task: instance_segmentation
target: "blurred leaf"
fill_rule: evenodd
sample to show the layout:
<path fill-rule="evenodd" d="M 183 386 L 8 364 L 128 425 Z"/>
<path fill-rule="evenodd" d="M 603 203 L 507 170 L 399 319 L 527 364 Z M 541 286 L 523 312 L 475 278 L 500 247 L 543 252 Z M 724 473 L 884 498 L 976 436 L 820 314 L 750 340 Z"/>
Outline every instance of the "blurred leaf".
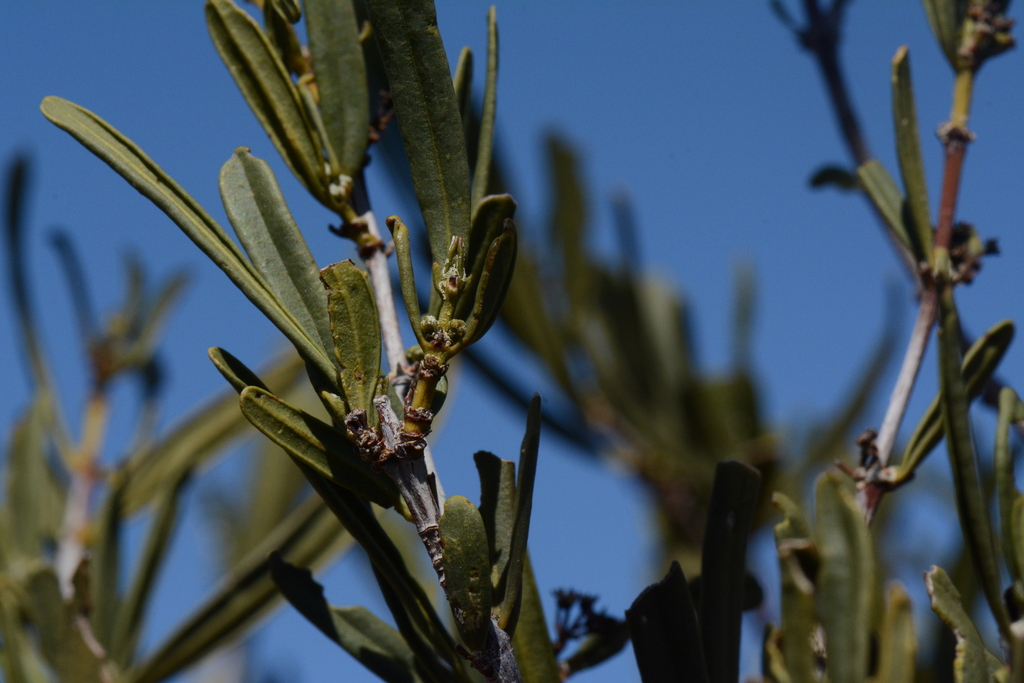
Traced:
<path fill-rule="evenodd" d="M 233 391 L 225 393 L 203 404 L 162 438 L 151 446 L 131 455 L 120 468 L 126 480 L 123 504 L 125 516 L 129 516 L 156 500 L 158 492 L 165 488 L 168 482 L 177 481 L 185 471 L 198 469 L 223 452 L 227 445 L 247 432 L 248 422 L 238 409 L 238 397 Z M 294 382 L 304 365 L 297 356 L 290 353 L 263 372 L 270 387 L 285 388 Z"/>
<path fill-rule="evenodd" d="M 58 680 L 86 683 L 102 683 L 110 679 L 110 675 L 94 648 L 83 631 L 88 626 L 89 598 L 87 561 L 81 564 L 75 574 L 75 597 L 66 603 L 62 597 L 57 576 L 51 568 L 45 567 L 33 572 L 26 582 L 26 588 L 38 626 L 47 630 L 43 637 L 43 647 L 44 653 Z"/>
<path fill-rule="evenodd" d="M 523 568 L 520 608 L 515 633 L 512 637 L 513 649 L 523 683 L 551 683 L 561 680 L 544 614 L 541 597 L 536 585 L 531 563 L 527 554 Z"/>
<path fill-rule="evenodd" d="M 874 159 L 870 159 L 857 169 L 857 176 L 861 185 L 885 222 L 889 225 L 893 233 L 905 248 L 912 250 L 912 241 L 903 219 L 904 198 L 899 188 L 891 176 L 881 163 Z"/>
<path fill-rule="evenodd" d="M 306 335 L 329 357 L 333 348 L 330 325 L 326 311 L 327 303 L 316 262 L 291 214 L 272 171 L 266 162 L 251 155 L 248 148 L 240 147 L 222 167 L 219 178 L 219 189 L 227 215 L 252 263 L 263 277 L 283 307 L 293 315 Z"/>
<path fill-rule="evenodd" d="M 917 262 L 931 263 L 933 235 L 926 181 L 918 131 L 916 108 L 911 80 L 908 48 L 903 46 L 897 50 L 892 65 L 892 86 L 893 116 L 896 130 L 897 154 L 906 195 L 904 213 L 904 220 Z"/>
<path fill-rule="evenodd" d="M 395 110 L 412 174 L 416 194 L 427 230 L 434 262 L 443 264 L 453 236 L 467 239 L 470 219 L 470 178 L 463 129 L 448 62 L 437 24 L 435 9 L 431 0 L 368 0 L 366 4 L 390 85 Z"/>
<path fill-rule="evenodd" d="M 93 525 L 95 536 L 92 541 L 89 553 L 90 605 L 89 615 L 92 632 L 96 639 L 108 650 L 112 641 L 115 620 L 121 605 L 120 593 L 122 525 L 123 521 L 121 501 L 123 487 L 120 482 L 114 481 Z"/>
<path fill-rule="evenodd" d="M 965 544 L 984 594 L 1004 638 L 1010 641 L 1010 620 L 1003 602 L 1000 571 L 993 542 L 986 495 L 982 488 L 973 446 L 969 414 L 970 398 L 961 369 L 960 348 L 960 326 L 953 295 L 953 285 L 943 278 L 939 281 L 938 350 L 942 422 L 955 486 L 957 509 Z M 937 257 L 937 266 L 942 274 L 944 256 L 940 253 Z"/>
<path fill-rule="evenodd" d="M 327 139 L 323 142 L 332 148 L 341 167 L 335 171 L 354 178 L 363 168 L 369 136 L 369 94 L 366 77 L 366 66 L 359 38 L 359 24 L 351 0 L 304 0 L 306 11 L 306 26 Z"/>
<path fill-rule="evenodd" d="M 541 398 L 535 395 L 528 410 L 526 432 L 523 439 L 520 452 L 518 478 L 516 486 L 516 516 L 509 548 L 509 558 L 506 570 L 504 597 L 500 606 L 496 611 L 499 625 L 510 637 L 514 636 L 516 624 L 516 606 L 520 599 L 521 593 L 522 577 L 527 556 L 527 545 L 540 436 Z"/>
<path fill-rule="evenodd" d="M 270 554 L 269 562 L 274 581 L 286 599 L 309 621 L 328 637 L 342 647 L 377 676 L 388 683 L 413 683 L 421 680 L 416 671 L 414 656 L 399 632 L 362 607 L 332 607 L 325 600 L 322 586 L 315 581 L 309 569 L 301 569 L 285 562 L 277 552 Z"/>
<path fill-rule="evenodd" d="M 6 683 L 49 683 L 50 678 L 43 670 L 40 660 L 33 647 L 21 617 L 21 608 L 12 586 L 0 590 L 0 632 L 4 637 L 3 648 L 0 652 L 0 662 Z M 54 584 L 54 591 L 45 597 L 52 598 L 44 605 L 35 599 L 38 593 L 30 577 L 28 589 L 32 617 L 38 628 L 44 657 L 51 662 L 56 661 L 60 644 L 63 605 L 54 575 L 50 571 Z"/>
<path fill-rule="evenodd" d="M 487 532 L 479 510 L 466 497 L 455 495 L 447 497 L 439 524 L 439 533 L 443 550 L 443 562 L 447 595 L 458 630 L 465 643 L 474 650 L 483 650 L 491 627 L 491 604 L 490 557 Z"/>
<path fill-rule="evenodd" d="M 746 545 L 758 499 L 761 476 L 755 468 L 737 461 L 718 463 L 709 506 L 702 553 L 701 592 L 699 615 L 702 640 L 710 683 L 733 683 L 739 679 L 741 625 L 744 599 Z"/>
<path fill-rule="evenodd" d="M 981 394 L 986 384 L 1000 362 L 1015 334 L 1015 326 L 1011 321 L 1005 320 L 997 323 L 982 336 L 975 341 L 964 355 L 961 371 L 968 400 L 972 400 Z M 916 468 L 930 452 L 943 439 L 943 427 L 940 405 L 941 394 L 937 394 L 908 441 L 896 475 L 896 482 L 903 482 L 912 475 Z"/>
<path fill-rule="evenodd" d="M 61 265 L 61 270 L 67 281 L 69 294 L 71 298 L 84 348 L 87 349 L 98 329 L 97 319 L 93 310 L 87 282 L 79 255 L 68 233 L 62 229 L 55 229 L 51 236 L 51 244 L 56 252 Z"/>
<path fill-rule="evenodd" d="M 169 635 L 148 652 L 146 658 L 123 677 L 127 683 L 156 683 L 196 662 L 210 651 L 244 632 L 277 601 L 280 595 L 270 576 L 268 553 L 278 551 L 291 562 L 305 566 L 317 566 L 351 544 L 351 539 L 317 496 L 311 494 L 270 534 L 224 577 L 212 595 Z"/>
<path fill-rule="evenodd" d="M 335 357 L 341 372 L 341 380 L 350 410 L 361 409 L 372 412 L 372 405 L 381 368 L 381 332 L 377 309 L 369 283 L 365 274 L 350 261 L 343 261 L 324 268 L 320 273 L 320 277 L 328 292 L 328 310 Z"/>
<path fill-rule="evenodd" d="M 560 668 L 567 673 L 567 677 L 589 668 L 595 667 L 613 657 L 623 650 L 630 640 L 629 628 L 626 622 L 616 619 L 608 618 L 606 629 L 598 633 L 593 633 L 586 637 L 574 653 L 560 664 Z"/>
<path fill-rule="evenodd" d="M 701 633 L 695 610 L 682 569 L 675 561 L 663 580 L 646 588 L 625 613 L 641 678 L 644 683 L 660 683 L 670 681 L 685 683 L 706 683 L 710 681 L 701 643 Z"/>
<path fill-rule="evenodd" d="M 956 69 L 959 62 L 958 51 L 959 53 L 960 29 L 966 15 L 968 0 L 921 0 L 933 32 L 937 39 L 951 66 Z"/>
<path fill-rule="evenodd" d="M 1010 443 L 1010 423 L 1024 419 L 1024 406 L 1013 389 L 1005 386 L 999 393 L 997 426 L 994 450 L 994 468 L 1003 552 L 1012 582 L 1024 580 L 1022 573 L 1022 567 L 1018 562 L 1018 552 L 1024 552 L 1024 547 L 1017 549 L 1014 540 L 1015 517 L 1013 513 L 1014 505 L 1021 494 L 1015 485 L 1014 458 Z"/>
<path fill-rule="evenodd" d="M 863 516 L 844 484 L 835 473 L 827 472 L 819 477 L 816 487 L 816 544 L 821 556 L 821 565 L 815 582 L 817 587 L 816 603 L 817 615 L 825 630 L 828 646 L 827 672 L 831 683 L 862 683 L 867 678 L 870 652 L 870 633 L 876 588 L 875 563 L 872 541 Z"/>
<path fill-rule="evenodd" d="M 969 615 L 964 609 L 960 601 L 961 596 L 943 569 L 933 565 L 925 575 L 925 582 L 933 610 L 952 630 L 957 642 L 954 670 L 957 683 L 989 683 L 991 674 L 1001 666 L 999 660 L 985 649 L 982 639 Z"/>
<path fill-rule="evenodd" d="M 52 543 L 58 537 L 62 525 L 66 493 L 56 480 L 47 460 L 47 412 L 45 395 L 37 395 L 27 410 L 14 426 L 7 452 L 7 504 L 11 521 L 11 534 L 14 548 L 27 559 L 40 558 L 44 543 Z"/>
<path fill-rule="evenodd" d="M 591 286 L 585 234 L 587 220 L 584 193 L 578 169 L 576 155 L 562 139 L 552 135 L 547 138 L 548 155 L 553 195 L 548 227 L 552 241 L 561 251 L 563 262 L 563 278 L 571 306 L 571 319 L 578 327 L 585 309 L 590 305 Z"/>
<path fill-rule="evenodd" d="M 215 47 L 255 115 L 288 166 L 308 190 L 321 201 L 327 201 L 323 156 L 312 126 L 305 113 L 297 90 L 285 66 L 266 35 L 252 17 L 230 0 L 207 0 L 205 7 L 207 26 Z"/>
<path fill-rule="evenodd" d="M 781 617 L 782 653 L 790 683 L 817 683 L 817 664 L 811 641 L 818 626 L 814 611 L 815 589 L 813 582 L 817 572 L 816 549 L 810 537 L 810 529 L 800 508 L 783 494 L 774 493 L 771 500 L 786 518 L 774 527 L 781 576 Z"/>
<path fill-rule="evenodd" d="M 816 188 L 831 186 L 841 190 L 854 190 L 859 188 L 860 184 L 855 174 L 840 166 L 832 165 L 826 165 L 816 170 L 808 181 L 810 186 Z"/>
<path fill-rule="evenodd" d="M 383 507 L 392 507 L 400 502 L 400 494 L 392 481 L 384 475 L 374 473 L 370 466 L 357 455 L 355 448 L 344 434 L 307 413 L 289 405 L 275 396 L 257 387 L 248 387 L 240 393 L 240 403 L 243 415 L 266 436 L 281 447 L 296 461 L 304 464 L 330 480 Z"/>
<path fill-rule="evenodd" d="M 302 10 L 299 4 L 298 0 L 269 0 L 268 4 L 274 7 L 286 20 L 292 24 L 298 23 L 302 17 Z M 307 4 L 311 4 L 309 0 L 305 0 Z"/>
<path fill-rule="evenodd" d="M 490 553 L 490 573 L 492 589 L 496 604 L 503 597 L 506 587 L 503 581 L 508 560 L 516 513 L 515 464 L 485 451 L 479 451 L 473 455 L 481 483 L 480 511 L 487 534 Z"/>
<path fill-rule="evenodd" d="M 490 172 L 492 164 L 492 152 L 494 140 L 498 68 L 498 32 L 495 7 L 491 6 L 488 12 L 488 33 L 487 66 L 483 103 L 480 121 L 479 139 L 472 181 L 472 191 L 471 209 L 474 215 L 480 202 L 489 192 Z"/>
<path fill-rule="evenodd" d="M 915 679 L 915 669 L 916 641 L 911 604 L 906 592 L 900 584 L 892 584 L 889 590 L 888 605 L 878 639 L 880 649 L 878 671 L 876 678 L 878 683 L 913 683 Z"/>
<path fill-rule="evenodd" d="M 298 351 L 328 377 L 333 373 L 333 364 L 270 290 L 269 286 L 236 245 L 202 207 L 133 143 L 105 122 L 83 108 L 56 97 L 46 97 L 41 106 L 44 115 L 56 125 L 66 131 L 126 179 L 129 183 L 166 213 L 225 273 L 246 296 L 296 347 Z"/>

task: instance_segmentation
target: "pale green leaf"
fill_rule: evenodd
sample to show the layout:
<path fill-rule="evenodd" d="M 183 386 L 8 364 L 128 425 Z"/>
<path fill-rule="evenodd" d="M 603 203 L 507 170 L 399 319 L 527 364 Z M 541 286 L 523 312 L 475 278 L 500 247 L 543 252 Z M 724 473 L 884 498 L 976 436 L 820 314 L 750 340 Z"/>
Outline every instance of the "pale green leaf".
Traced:
<path fill-rule="evenodd" d="M 380 372 L 381 356 L 381 333 L 376 304 L 366 275 L 350 261 L 344 261 L 324 268 L 319 275 L 328 292 L 328 310 L 335 357 L 340 370 L 342 384 L 350 410 L 359 409 L 371 411 Z"/>

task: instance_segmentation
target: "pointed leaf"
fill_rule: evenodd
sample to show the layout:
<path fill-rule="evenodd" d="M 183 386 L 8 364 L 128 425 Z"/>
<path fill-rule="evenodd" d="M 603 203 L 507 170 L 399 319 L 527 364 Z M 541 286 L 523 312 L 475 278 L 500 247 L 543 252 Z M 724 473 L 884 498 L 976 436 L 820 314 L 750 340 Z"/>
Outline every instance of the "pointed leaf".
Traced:
<path fill-rule="evenodd" d="M 341 379 L 349 409 L 371 410 L 380 371 L 381 355 L 381 332 L 377 309 L 369 283 L 365 274 L 349 260 L 329 266 L 321 271 L 320 277 L 328 292 L 328 310 L 335 357 L 341 371 Z"/>
<path fill-rule="evenodd" d="M 543 609 L 541 597 L 537 588 L 529 557 L 526 557 L 522 578 L 522 596 L 516 630 L 512 640 L 515 657 L 523 683 L 551 683 L 561 679 Z"/>
<path fill-rule="evenodd" d="M 436 14 L 432 0 L 367 0 L 367 8 L 390 85 L 396 114 L 412 174 L 416 194 L 428 233 L 433 261 L 443 263 L 453 236 L 467 239 L 470 219 L 470 179 L 464 134 L 448 61 L 437 25 Z"/>
<path fill-rule="evenodd" d="M 489 187 L 495 124 L 498 68 L 498 31 L 496 17 L 496 9 L 493 5 L 488 11 L 488 33 L 487 68 L 482 111 L 480 121 L 479 139 L 472 182 L 472 195 L 471 206 L 474 214 L 480 202 L 489 192 Z"/>
<path fill-rule="evenodd" d="M 954 69 L 958 68 L 959 60 L 960 29 L 966 14 L 968 0 L 922 0 L 931 28 L 948 60 Z"/>
<path fill-rule="evenodd" d="M 470 135 L 473 128 L 474 113 L 472 107 L 473 51 L 466 45 L 460 53 L 453 78 L 453 85 L 455 96 L 466 137 L 467 149 L 471 147 Z"/>
<path fill-rule="evenodd" d="M 665 578 L 645 589 L 626 612 L 635 656 L 643 683 L 659 683 L 667 681 L 677 681 L 681 683 L 706 683 L 710 680 L 705 662 L 697 616 L 684 575 L 677 562 L 673 563 Z"/>
<path fill-rule="evenodd" d="M 359 26 L 353 3 L 349 0 L 305 0 L 306 16 L 306 27 L 327 138 L 326 143 L 332 147 L 340 165 L 338 172 L 353 177 L 363 168 L 369 136 L 369 95 L 363 49 L 359 39 Z"/>
<path fill-rule="evenodd" d="M 863 188 L 883 219 L 904 248 L 912 251 L 912 243 L 907 226 L 904 224 L 903 215 L 904 198 L 899 188 L 891 176 L 881 163 L 872 158 L 857 169 L 857 176 Z"/>
<path fill-rule="evenodd" d="M 238 393 L 250 386 L 255 386 L 269 392 L 268 388 L 259 377 L 239 360 L 227 351 L 218 347 L 209 347 L 208 356 L 222 375 Z"/>
<path fill-rule="evenodd" d="M 495 604 L 499 604 L 505 590 L 503 580 L 508 561 L 516 513 L 515 463 L 511 461 L 503 460 L 492 454 L 484 451 L 479 451 L 473 455 L 481 483 L 480 513 L 487 533 L 490 556 L 492 594 L 495 600 Z"/>
<path fill-rule="evenodd" d="M 230 0 L 208 0 L 205 7 L 207 25 L 214 45 L 249 105 L 286 163 L 307 189 L 322 201 L 326 199 L 326 184 L 324 174 L 324 160 L 312 125 L 306 115 L 297 90 L 278 54 L 263 31 L 251 16 Z"/>
<path fill-rule="evenodd" d="M 832 165 L 828 165 L 820 168 L 814 172 L 809 180 L 809 186 L 816 188 L 831 186 L 841 190 L 854 190 L 859 188 L 860 184 L 855 174 L 840 166 Z"/>
<path fill-rule="evenodd" d="M 385 222 L 392 234 L 403 300 L 409 321 L 418 342 L 426 349 L 430 343 L 425 339 L 421 330 L 421 316 L 418 295 L 416 288 L 408 229 L 397 216 L 389 216 Z"/>
<path fill-rule="evenodd" d="M 421 680 L 416 673 L 414 656 L 399 632 L 362 607 L 331 607 L 324 598 L 322 586 L 314 580 L 310 571 L 285 562 L 277 552 L 270 554 L 270 570 L 275 583 L 289 602 L 309 621 L 328 637 L 347 651 L 378 677 L 389 683 L 410 683 Z"/>
<path fill-rule="evenodd" d="M 456 495 L 447 498 L 439 522 L 439 533 L 443 550 L 443 562 L 448 598 L 459 633 L 468 646 L 476 650 L 483 649 L 490 629 L 491 599 L 490 563 L 487 533 L 479 510 L 465 497 Z"/>
<path fill-rule="evenodd" d="M 222 167 L 219 178 L 219 189 L 227 215 L 252 263 L 268 284 L 280 302 L 295 318 L 308 337 L 319 345 L 324 354 L 330 355 L 333 345 L 327 313 L 327 301 L 319 276 L 319 270 L 302 234 L 290 212 L 272 171 L 266 162 L 252 156 L 248 148 L 240 147 Z"/>
<path fill-rule="evenodd" d="M 383 507 L 391 507 L 401 499 L 392 481 L 383 475 L 374 473 L 369 465 L 356 454 L 355 448 L 345 435 L 307 413 L 291 406 L 270 393 L 256 387 L 248 387 L 239 394 L 242 412 L 249 421 L 269 438 L 283 448 L 296 462 L 300 462 L 332 481 Z"/>
<path fill-rule="evenodd" d="M 909 55 L 906 45 L 897 50 L 892 65 L 892 87 L 893 115 L 896 131 L 897 154 L 906 195 L 905 223 L 916 258 L 920 262 L 931 263 L 932 244 L 933 240 L 926 181 L 921 153 L 916 111 L 910 73 Z"/>
<path fill-rule="evenodd" d="M 758 500 L 761 476 L 756 469 L 738 461 L 718 463 L 709 507 L 702 554 L 700 617 L 702 641 L 711 683 L 735 683 L 739 678 L 740 642 L 746 568 L 745 563 L 747 541 Z"/>

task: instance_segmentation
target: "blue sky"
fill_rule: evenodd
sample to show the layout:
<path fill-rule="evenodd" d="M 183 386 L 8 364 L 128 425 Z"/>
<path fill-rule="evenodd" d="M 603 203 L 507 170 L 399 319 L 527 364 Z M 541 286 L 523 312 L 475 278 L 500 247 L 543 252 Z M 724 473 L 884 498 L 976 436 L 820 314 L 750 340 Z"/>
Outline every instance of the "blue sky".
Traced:
<path fill-rule="evenodd" d="M 814 66 L 761 0 L 620 3 L 531 0 L 497 5 L 502 47 L 497 120 L 519 200 L 519 225 L 527 235 L 539 236 L 548 200 L 541 142 L 546 131 L 559 131 L 580 148 L 599 250 L 610 253 L 610 193 L 628 187 L 637 209 L 643 263 L 685 291 L 696 323 L 699 354 L 704 368 L 726 367 L 734 266 L 753 263 L 758 286 L 755 362 L 768 415 L 783 430 L 827 414 L 854 380 L 883 324 L 886 282 L 903 286 L 905 334 L 913 317 L 910 293 L 897 261 L 861 197 L 807 188 L 810 172 L 825 162 L 847 162 Z M 352 255 L 321 227 L 330 219 L 284 168 L 209 43 L 200 2 L 64 2 L 0 3 L 0 157 L 21 149 L 33 154 L 35 183 L 29 211 L 31 268 L 48 346 L 70 407 L 79 405 L 85 386 L 78 337 L 60 335 L 72 312 L 45 236 L 51 225 L 66 226 L 82 251 L 94 297 L 104 309 L 115 305 L 122 287 L 120 259 L 133 250 L 159 277 L 182 265 L 193 275 L 192 285 L 172 318 L 161 349 L 169 370 L 164 425 L 224 384 L 204 355 L 210 345 L 222 346 L 252 365 L 281 345 L 284 340 L 158 210 L 37 112 L 41 97 L 58 94 L 94 111 L 132 138 L 219 219 L 224 216 L 216 190 L 217 171 L 238 145 L 270 162 L 321 266 Z M 599 595 L 609 611 L 623 611 L 649 579 L 653 544 L 642 492 L 623 472 L 587 461 L 553 437 L 543 441 L 531 544 L 542 591 L 567 586 Z M 989 260 L 978 281 L 958 295 L 966 327 L 976 334 L 1023 309 L 1020 220 L 1024 212 L 1023 54 L 1016 50 L 986 65 L 977 84 L 971 127 L 979 136 L 968 152 L 959 215 L 1000 240 L 1003 256 Z M 937 199 L 942 153 L 931 133 L 948 115 L 952 79 L 917 2 L 861 0 L 849 8 L 843 49 L 852 93 L 875 156 L 895 172 L 889 89 L 890 59 L 900 44 L 909 44 L 931 198 Z M 478 496 L 470 455 L 481 448 L 512 458 L 521 437 L 522 424 L 468 372 L 462 373 L 435 451 L 447 491 Z M 296 615 L 284 610 L 260 634 L 258 660 L 279 671 L 299 671 L 304 681 L 373 679 Z M 169 628 L 210 587 L 212 546 L 193 511 L 182 526 L 149 638 Z M 450 56 L 466 44 L 484 52 L 486 2 L 439 2 L 439 22 Z M 0 367 L 6 367 L 0 419 L 7 426 L 29 397 L 16 339 L 6 323 L 0 336 Z M 347 560 L 322 577 L 334 603 L 378 605 L 357 561 Z M 583 682 L 638 680 L 630 654 L 579 678 Z M 935 390 L 933 355 L 929 354 L 908 420 L 914 423 Z M 380 175 L 371 174 L 371 190 L 378 215 L 403 209 Z M 1022 387 L 1021 350 L 1011 347 L 1001 374 Z M 213 474 L 227 485 L 241 474 L 228 462 Z M 115 422 L 109 459 L 115 457 L 125 421 Z M 130 415 L 133 393 L 118 391 L 118 408 Z M 1 298 L 0 320 L 11 321 L 9 300 Z M 878 404 L 865 427 L 880 422 L 884 405 Z M 990 440 L 991 420 L 981 417 L 982 433 Z M 203 550 L 203 563 L 188 560 L 195 547 Z"/>

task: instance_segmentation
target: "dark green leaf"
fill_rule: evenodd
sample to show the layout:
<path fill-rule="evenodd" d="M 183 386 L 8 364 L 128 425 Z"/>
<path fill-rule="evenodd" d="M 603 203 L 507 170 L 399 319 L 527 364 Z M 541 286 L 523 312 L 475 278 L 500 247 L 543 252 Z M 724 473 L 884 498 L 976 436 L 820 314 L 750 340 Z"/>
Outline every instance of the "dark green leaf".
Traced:
<path fill-rule="evenodd" d="M 305 113 L 298 91 L 280 57 L 263 31 L 251 16 L 230 0 L 208 0 L 206 4 L 206 19 L 209 32 L 217 50 L 253 112 L 292 171 L 313 195 L 323 201 L 327 201 L 323 156 L 312 125 Z"/>
<path fill-rule="evenodd" d="M 475 208 L 467 253 L 466 272 L 470 279 L 469 283 L 458 303 L 454 316 L 458 319 L 466 320 L 470 314 L 476 301 L 476 297 L 488 258 L 489 251 L 494 241 L 502 236 L 505 220 L 513 219 L 517 205 L 510 195 L 493 195 L 484 198 Z"/>
<path fill-rule="evenodd" d="M 579 174 L 576 155 L 564 140 L 553 136 L 547 139 L 549 163 L 554 196 L 548 227 L 553 243 L 560 248 L 563 261 L 563 279 L 571 305 L 572 322 L 578 326 L 591 297 L 590 289 L 592 285 L 586 240 L 586 223 L 587 219 L 584 192 Z"/>
<path fill-rule="evenodd" d="M 269 392 L 269 389 L 258 376 L 234 356 L 225 350 L 218 347 L 209 347 L 208 356 L 222 375 L 238 393 L 249 386 L 255 386 Z"/>
<path fill-rule="evenodd" d="M 396 114 L 410 166 L 416 194 L 428 233 L 433 260 L 440 264 L 444 261 L 453 237 L 467 238 L 470 220 L 470 179 L 464 134 L 448 61 L 437 25 L 436 14 L 432 0 L 368 0 L 366 4 L 390 85 Z"/>
<path fill-rule="evenodd" d="M 809 180 L 809 186 L 816 188 L 831 186 L 841 190 L 854 190 L 859 188 L 860 184 L 856 175 L 845 168 L 833 165 L 827 165 L 818 169 L 814 172 Z"/>
<path fill-rule="evenodd" d="M 334 172 L 353 177 L 363 168 L 369 136 L 369 96 L 363 50 L 359 40 L 359 26 L 352 0 L 304 0 L 306 12 L 306 25 L 323 120 L 327 138 L 325 143 L 332 148 L 340 166 Z"/>
<path fill-rule="evenodd" d="M 350 410 L 359 409 L 371 411 L 380 372 L 381 354 L 381 332 L 377 309 L 369 283 L 365 274 L 349 260 L 329 266 L 321 271 L 320 277 L 328 292 L 328 310 L 335 357 L 341 372 L 341 381 Z"/>
<path fill-rule="evenodd" d="M 323 596 L 323 587 L 314 580 L 310 571 L 286 563 L 277 552 L 270 554 L 270 569 L 274 581 L 286 599 L 309 621 L 328 637 L 342 647 L 378 677 L 389 683 L 413 683 L 421 680 L 417 674 L 413 654 L 399 632 L 362 607 L 331 607 Z"/>
<path fill-rule="evenodd" d="M 909 55 L 906 46 L 902 46 L 895 55 L 892 66 L 892 96 L 898 159 L 906 195 L 905 224 L 917 262 L 931 263 L 933 237 L 926 182 L 918 132 L 916 109 L 910 73 Z"/>
<path fill-rule="evenodd" d="M 702 640 L 710 683 L 734 683 L 739 680 L 740 642 L 746 568 L 745 561 L 747 540 L 757 504 L 761 477 L 756 469 L 738 461 L 718 463 L 709 507 L 702 554 L 702 588 L 699 609 Z"/>
<path fill-rule="evenodd" d="M 902 246 L 908 250 L 912 250 L 912 241 L 903 218 L 904 198 L 899 188 L 891 176 L 881 163 L 872 158 L 857 169 L 857 176 L 864 190 L 880 214 Z"/>
<path fill-rule="evenodd" d="M 429 347 L 429 343 L 425 338 L 421 330 L 421 316 L 418 295 L 415 282 L 411 249 L 408 229 L 397 216 L 391 216 L 385 221 L 392 234 L 403 300 L 410 323 L 418 342 L 425 348 Z"/>
<path fill-rule="evenodd" d="M 505 590 L 503 581 L 509 557 L 510 547 L 516 514 L 515 464 L 511 461 L 503 460 L 492 454 L 484 451 L 479 451 L 473 455 L 481 483 L 480 511 L 487 533 L 490 556 L 492 592 L 495 598 L 495 604 L 499 604 Z"/>
<path fill-rule="evenodd" d="M 467 139 L 467 148 L 469 148 L 470 137 L 473 126 L 474 113 L 472 107 L 473 53 L 468 46 L 463 48 L 460 53 L 453 78 L 453 87 L 463 126 Z"/>
<path fill-rule="evenodd" d="M 390 507 L 399 502 L 400 496 L 392 481 L 384 475 L 374 473 L 369 465 L 356 454 L 355 448 L 345 435 L 307 413 L 291 406 L 258 387 L 248 387 L 239 394 L 242 412 L 249 421 L 269 438 L 283 448 L 296 462 L 300 462 L 332 481 L 383 507 Z"/>
<path fill-rule="evenodd" d="M 511 220 L 505 219 L 501 234 L 491 243 L 484 260 L 474 293 L 475 297 L 472 310 L 466 321 L 465 335 L 460 349 L 478 340 L 486 333 L 497 318 L 503 305 L 513 276 L 517 250 L 517 237 L 515 227 Z"/>
<path fill-rule="evenodd" d="M 222 168 L 219 177 L 219 189 L 227 215 L 252 263 L 263 277 L 279 301 L 295 318 L 308 337 L 319 344 L 320 349 L 329 357 L 333 346 L 327 311 L 327 299 L 320 281 L 318 267 L 301 233 L 290 212 L 272 171 L 265 161 L 253 157 L 247 148 L 240 146 Z"/>
<path fill-rule="evenodd" d="M 960 29 L 966 14 L 968 0 L 922 0 L 931 28 L 948 60 L 952 67 L 957 70 L 959 62 Z"/>
<path fill-rule="evenodd" d="M 488 11 L 488 35 L 487 68 L 483 102 L 480 123 L 479 139 L 472 182 L 472 195 L 471 206 L 474 214 L 480 202 L 489 192 L 489 187 L 495 124 L 498 68 L 498 31 L 496 17 L 496 9 L 493 5 Z"/>
<path fill-rule="evenodd" d="M 642 683 L 660 683 L 671 681 L 682 683 L 706 683 L 710 681 L 701 643 L 701 633 L 696 613 L 684 575 L 678 564 L 674 561 L 664 580 L 646 588 L 625 613 Z"/>
<path fill-rule="evenodd" d="M 515 634 L 511 637 L 515 656 L 523 683 L 551 683 L 561 680 L 545 618 L 540 594 L 537 587 L 528 554 L 524 563 L 522 578 L 522 595 Z"/>
<path fill-rule="evenodd" d="M 459 632 L 465 643 L 475 650 L 483 649 L 490 629 L 491 597 L 490 563 L 487 531 L 479 511 L 466 497 L 455 495 L 447 498 L 439 522 L 439 533 L 443 550 L 443 562 L 448 599 Z"/>
<path fill-rule="evenodd" d="M 1017 489 L 1015 483 L 1014 456 L 1010 443 L 1010 432 L 1011 422 L 1024 419 L 1024 405 L 1012 388 L 1004 387 L 999 393 L 998 418 L 994 451 L 994 470 L 1003 549 L 1011 580 L 1016 581 L 1022 580 L 1022 567 L 1018 565 L 1014 539 L 1014 528 L 1015 520 L 1013 512 L 1014 505 L 1021 494 Z"/>

